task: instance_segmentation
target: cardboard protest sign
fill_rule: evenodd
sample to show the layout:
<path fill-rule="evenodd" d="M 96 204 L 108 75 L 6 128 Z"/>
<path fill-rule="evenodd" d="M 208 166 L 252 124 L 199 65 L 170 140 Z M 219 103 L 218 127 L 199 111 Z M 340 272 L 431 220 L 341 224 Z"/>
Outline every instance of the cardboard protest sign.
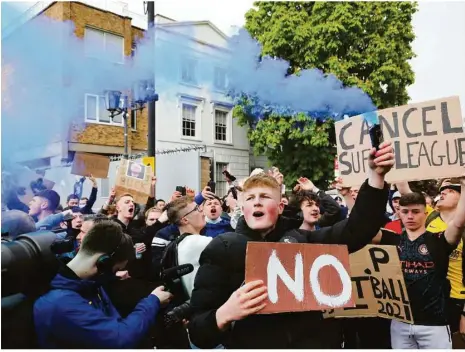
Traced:
<path fill-rule="evenodd" d="M 117 171 L 115 186 L 116 198 L 123 194 L 128 193 L 132 195 L 136 203 L 145 204 L 150 194 L 151 186 L 151 179 L 153 175 L 151 168 L 133 161 L 123 159 Z"/>
<path fill-rule="evenodd" d="M 368 158 L 371 147 L 368 124 L 365 117 L 377 115 L 385 140 L 392 141 L 395 152 L 395 166 L 392 171 L 387 174 L 386 181 L 392 183 L 403 181 L 419 180 L 458 176 L 462 174 L 465 163 L 465 136 L 459 98 L 455 97 L 441 99 L 386 109 L 371 113 L 357 116 L 336 122 L 335 126 L 336 132 L 338 160 L 338 170 L 345 186 L 361 185 L 366 178 L 368 167 Z"/>
<path fill-rule="evenodd" d="M 245 283 L 257 280 L 263 280 L 268 289 L 268 304 L 259 314 L 321 310 L 326 308 L 349 307 L 354 306 L 351 280 L 349 270 L 349 257 L 347 247 L 339 245 L 249 242 L 247 248 Z"/>
<path fill-rule="evenodd" d="M 74 158 L 71 171 L 71 174 L 84 176 L 88 176 L 92 175 L 96 178 L 107 178 L 110 164 L 110 160 L 109 157 L 96 154 L 76 152 Z"/>
<path fill-rule="evenodd" d="M 350 267 L 352 275 L 353 290 L 356 306 L 349 308 L 337 309 L 326 311 L 324 317 L 380 317 L 388 319 L 393 319 L 409 323 L 413 323 L 413 319 L 407 292 L 396 247 L 394 246 L 382 246 L 370 245 L 350 255 Z"/>

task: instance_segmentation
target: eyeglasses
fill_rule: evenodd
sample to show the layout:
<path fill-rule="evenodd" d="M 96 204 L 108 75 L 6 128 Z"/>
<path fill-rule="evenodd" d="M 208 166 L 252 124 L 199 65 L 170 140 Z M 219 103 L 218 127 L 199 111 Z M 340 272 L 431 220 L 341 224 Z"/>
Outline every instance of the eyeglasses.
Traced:
<path fill-rule="evenodd" d="M 180 218 L 178 221 L 190 214 L 194 212 L 195 211 L 202 212 L 202 209 L 198 206 L 200 205 L 197 205 L 194 207 L 195 208 L 185 214 L 181 217 Z"/>

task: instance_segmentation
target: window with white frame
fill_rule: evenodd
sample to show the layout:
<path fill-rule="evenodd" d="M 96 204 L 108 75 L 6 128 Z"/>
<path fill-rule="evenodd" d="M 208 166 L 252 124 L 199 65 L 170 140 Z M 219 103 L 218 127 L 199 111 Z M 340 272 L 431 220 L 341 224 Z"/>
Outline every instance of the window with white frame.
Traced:
<path fill-rule="evenodd" d="M 228 185 L 222 173 L 225 168 L 228 168 L 229 163 L 225 163 L 217 162 L 216 165 L 215 179 L 216 181 L 216 188 L 215 192 L 219 197 L 223 197 L 227 193 L 228 189 Z"/>
<path fill-rule="evenodd" d="M 181 74 L 181 81 L 185 83 L 196 85 L 197 85 L 197 76 L 196 72 L 197 66 L 197 61 L 193 59 L 187 59 L 182 61 Z"/>
<path fill-rule="evenodd" d="M 215 141 L 220 142 L 231 143 L 231 124 L 232 126 L 231 117 L 231 111 L 225 109 L 215 108 L 214 113 L 214 137 Z"/>
<path fill-rule="evenodd" d="M 110 193 L 110 183 L 109 178 L 105 179 L 101 179 L 100 182 L 100 190 L 99 188 L 100 196 L 104 198 L 105 198 L 109 197 Z"/>
<path fill-rule="evenodd" d="M 86 56 L 101 59 L 103 58 L 115 63 L 124 63 L 124 37 L 92 28 L 86 26 L 84 35 L 85 47 L 85 52 Z"/>
<path fill-rule="evenodd" d="M 214 88 L 223 91 L 226 89 L 227 85 L 227 81 L 226 70 L 222 68 L 218 67 L 214 67 Z"/>
<path fill-rule="evenodd" d="M 187 137 L 197 137 L 196 134 L 196 125 L 197 121 L 196 120 L 197 108 L 199 108 L 195 105 L 186 103 L 182 103 L 182 136 Z"/>
<path fill-rule="evenodd" d="M 110 113 L 107 111 L 105 103 L 105 97 L 97 95 L 89 94 L 85 94 L 85 121 L 88 122 L 106 124 L 122 126 L 122 115 L 115 116 L 113 119 L 110 117 Z"/>

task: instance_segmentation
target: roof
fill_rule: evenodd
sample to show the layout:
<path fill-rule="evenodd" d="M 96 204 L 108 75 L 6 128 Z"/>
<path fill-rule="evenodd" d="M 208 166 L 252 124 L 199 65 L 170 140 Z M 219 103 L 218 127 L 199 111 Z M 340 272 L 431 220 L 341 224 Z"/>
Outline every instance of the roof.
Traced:
<path fill-rule="evenodd" d="M 172 27 L 200 25 L 207 25 L 211 27 L 214 30 L 222 37 L 227 40 L 228 36 L 217 27 L 211 22 L 207 20 L 203 20 L 205 21 L 182 21 L 170 23 L 157 24 L 157 26 L 162 27 Z"/>

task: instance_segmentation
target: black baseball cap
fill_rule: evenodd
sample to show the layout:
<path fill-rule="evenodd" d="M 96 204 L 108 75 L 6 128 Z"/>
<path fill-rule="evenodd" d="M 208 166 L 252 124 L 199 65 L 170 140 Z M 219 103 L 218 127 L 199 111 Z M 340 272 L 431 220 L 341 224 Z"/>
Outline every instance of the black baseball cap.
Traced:
<path fill-rule="evenodd" d="M 439 191 L 442 192 L 443 190 L 450 189 L 456 191 L 456 192 L 461 193 L 461 185 L 459 184 L 449 184 L 441 187 Z"/>

